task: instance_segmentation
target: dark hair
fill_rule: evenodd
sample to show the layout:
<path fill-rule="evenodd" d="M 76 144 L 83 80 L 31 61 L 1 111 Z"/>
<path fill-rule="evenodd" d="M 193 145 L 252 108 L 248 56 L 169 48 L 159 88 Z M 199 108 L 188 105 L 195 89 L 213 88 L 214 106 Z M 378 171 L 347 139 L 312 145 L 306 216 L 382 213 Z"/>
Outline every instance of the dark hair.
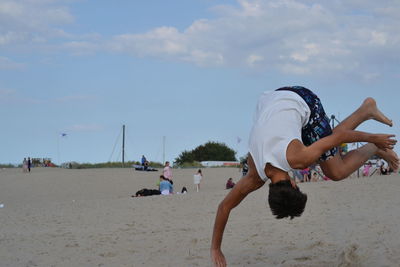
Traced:
<path fill-rule="evenodd" d="M 301 192 L 298 187 L 294 188 L 289 180 L 284 180 L 276 183 L 271 183 L 269 186 L 269 195 L 268 200 L 272 213 L 277 219 L 281 219 L 286 217 L 290 217 L 290 219 L 301 216 L 305 208 L 307 200 L 307 195 Z"/>

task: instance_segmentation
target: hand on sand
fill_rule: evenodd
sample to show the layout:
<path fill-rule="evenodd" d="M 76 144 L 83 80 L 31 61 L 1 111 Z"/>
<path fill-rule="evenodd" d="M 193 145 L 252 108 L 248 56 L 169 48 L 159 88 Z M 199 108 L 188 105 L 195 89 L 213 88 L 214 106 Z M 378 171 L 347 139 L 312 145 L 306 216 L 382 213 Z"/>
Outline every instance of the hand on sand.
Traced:
<path fill-rule="evenodd" d="M 226 261 L 224 256 L 221 250 L 219 249 L 211 249 L 211 257 L 213 262 L 213 266 L 216 267 L 226 267 Z"/>
<path fill-rule="evenodd" d="M 383 134 L 374 134 L 373 137 L 372 143 L 374 143 L 378 148 L 382 150 L 393 149 L 398 140 L 394 139 L 395 135 Z"/>
<path fill-rule="evenodd" d="M 395 172 L 397 172 L 398 171 L 400 162 L 397 154 L 391 149 L 383 150 L 379 149 L 377 153 L 377 155 L 383 158 L 388 164 L 391 169 Z"/>

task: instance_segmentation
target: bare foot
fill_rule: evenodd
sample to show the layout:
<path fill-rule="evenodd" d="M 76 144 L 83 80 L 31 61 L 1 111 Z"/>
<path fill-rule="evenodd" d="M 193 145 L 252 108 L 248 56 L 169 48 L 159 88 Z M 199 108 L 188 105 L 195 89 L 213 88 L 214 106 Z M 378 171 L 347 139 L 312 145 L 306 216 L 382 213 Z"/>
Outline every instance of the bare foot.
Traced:
<path fill-rule="evenodd" d="M 386 149 L 386 151 L 379 149 L 376 154 L 381 157 L 388 163 L 390 168 L 394 171 L 397 172 L 398 168 L 399 168 L 399 159 L 397 155 L 394 151 L 390 149 Z"/>
<path fill-rule="evenodd" d="M 393 122 L 382 113 L 378 108 L 376 102 L 373 98 L 369 97 L 365 99 L 362 105 L 362 108 L 366 111 L 368 115 L 367 115 L 369 119 L 373 119 L 387 125 L 391 127 L 393 126 Z"/>

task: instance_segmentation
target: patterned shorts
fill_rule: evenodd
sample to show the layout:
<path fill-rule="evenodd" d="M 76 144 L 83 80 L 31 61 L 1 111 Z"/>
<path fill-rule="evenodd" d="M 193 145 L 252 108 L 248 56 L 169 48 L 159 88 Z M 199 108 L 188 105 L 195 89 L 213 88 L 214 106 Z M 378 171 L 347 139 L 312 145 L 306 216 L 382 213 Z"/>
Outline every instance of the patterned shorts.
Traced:
<path fill-rule="evenodd" d="M 304 145 L 308 146 L 322 138 L 328 136 L 332 134 L 332 130 L 330 125 L 330 121 L 325 112 L 321 103 L 320 99 L 310 90 L 306 88 L 299 86 L 294 86 L 290 87 L 285 87 L 277 89 L 276 91 L 291 91 L 297 93 L 301 97 L 302 97 L 309 107 L 311 112 L 309 120 L 307 124 L 302 129 L 302 141 Z M 334 147 L 321 155 L 320 160 L 324 161 L 328 160 L 337 154 L 338 151 L 336 147 Z"/>

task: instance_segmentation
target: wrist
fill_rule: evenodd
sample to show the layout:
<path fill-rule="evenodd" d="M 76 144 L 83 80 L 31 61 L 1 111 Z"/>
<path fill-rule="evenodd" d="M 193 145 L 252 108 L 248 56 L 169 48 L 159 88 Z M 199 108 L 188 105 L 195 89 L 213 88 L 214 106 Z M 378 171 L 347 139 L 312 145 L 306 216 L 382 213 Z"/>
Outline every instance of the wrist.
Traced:
<path fill-rule="evenodd" d="M 370 143 L 374 143 L 376 135 L 374 134 L 367 134 L 365 140 L 365 142 Z"/>

